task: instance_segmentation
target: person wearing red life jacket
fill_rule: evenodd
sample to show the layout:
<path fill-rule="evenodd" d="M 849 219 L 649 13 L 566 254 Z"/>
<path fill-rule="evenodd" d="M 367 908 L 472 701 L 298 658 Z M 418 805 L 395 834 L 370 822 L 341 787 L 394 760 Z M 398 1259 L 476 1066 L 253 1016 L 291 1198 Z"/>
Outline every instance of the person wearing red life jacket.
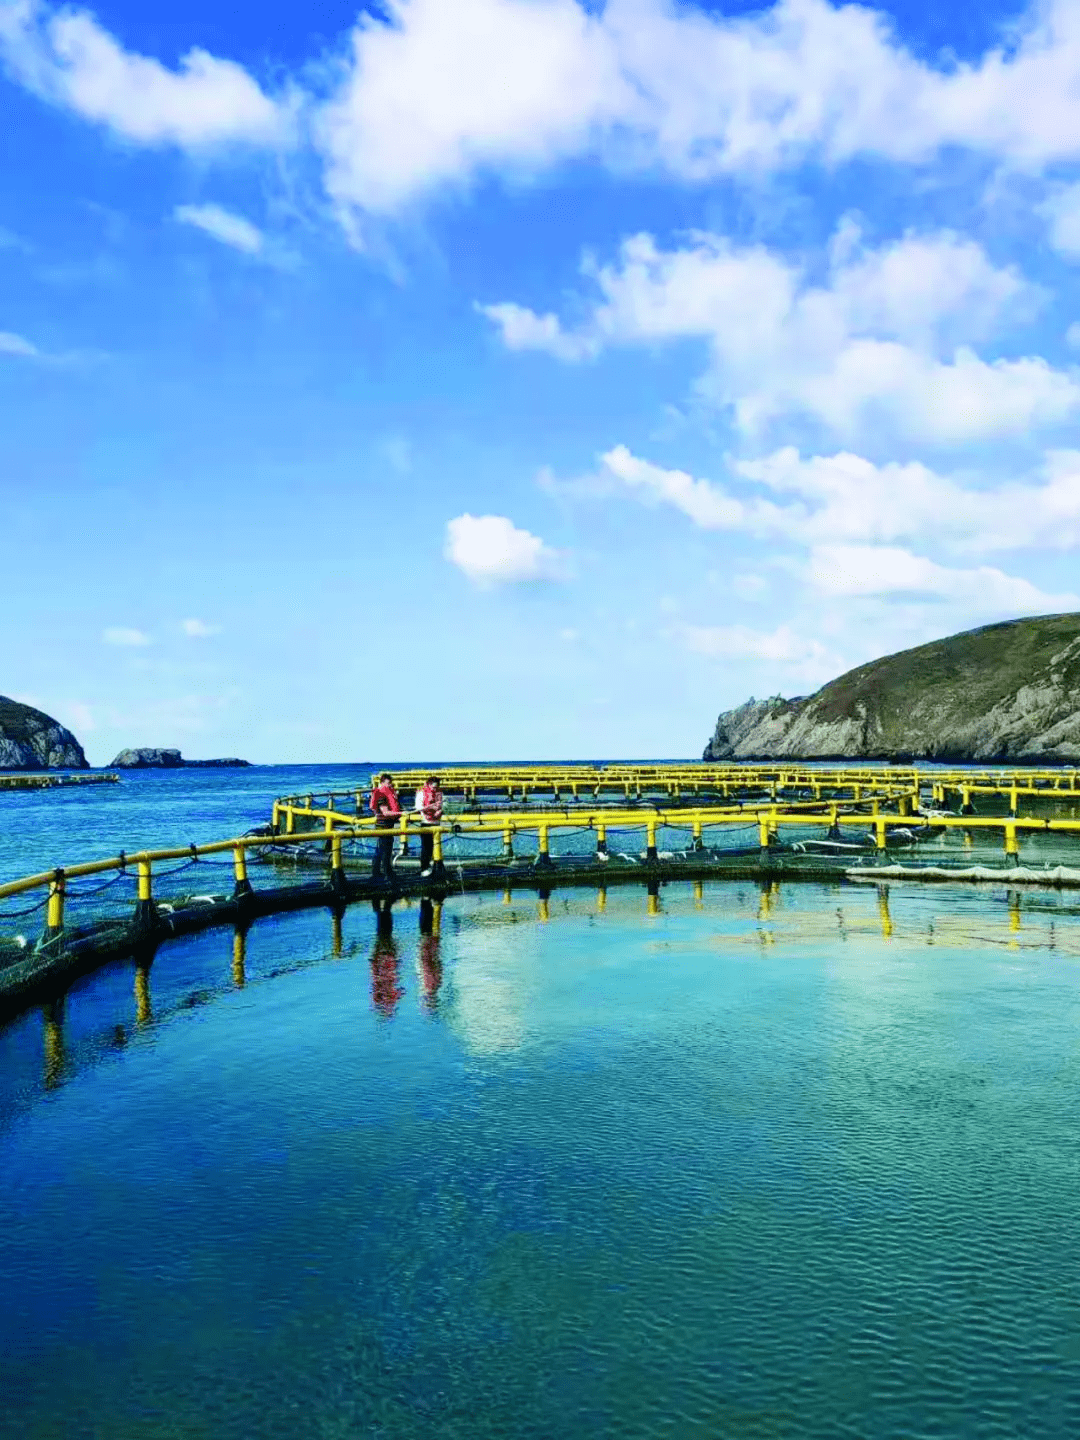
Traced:
<path fill-rule="evenodd" d="M 370 808 L 380 828 L 376 831 L 376 847 L 372 867 L 372 880 L 392 880 L 392 860 L 394 836 L 393 823 L 401 813 L 401 806 L 389 772 L 384 772 L 379 776 L 370 800 Z"/>
<path fill-rule="evenodd" d="M 415 806 L 423 823 L 429 825 L 438 824 L 441 820 L 443 812 L 443 793 L 437 776 L 429 775 L 421 791 L 417 792 Z M 420 838 L 420 862 L 421 876 L 425 877 L 430 873 L 433 862 L 434 833 L 430 831 L 423 831 Z"/>

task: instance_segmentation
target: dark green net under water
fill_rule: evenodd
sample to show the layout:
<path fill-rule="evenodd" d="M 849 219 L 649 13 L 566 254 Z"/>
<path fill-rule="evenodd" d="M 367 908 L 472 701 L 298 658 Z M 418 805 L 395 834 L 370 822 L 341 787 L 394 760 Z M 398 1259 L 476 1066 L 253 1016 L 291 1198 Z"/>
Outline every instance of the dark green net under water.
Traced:
<path fill-rule="evenodd" d="M 552 896 L 460 897 L 444 907 L 440 940 L 419 935 L 415 907 L 400 908 L 390 938 L 361 906 L 346 912 L 338 957 L 325 911 L 260 922 L 248 935 L 241 989 L 228 932 L 206 934 L 161 950 L 137 1011 L 129 965 L 88 979 L 49 1024 L 37 1013 L 0 1033 L 0 1392 L 0 1434 L 24 1437 L 316 1437 L 791 1436 L 1071 1436 L 1080 1433 L 1080 924 L 1069 894 L 945 888 L 714 884 L 664 886 L 655 917 L 642 889 Z"/>

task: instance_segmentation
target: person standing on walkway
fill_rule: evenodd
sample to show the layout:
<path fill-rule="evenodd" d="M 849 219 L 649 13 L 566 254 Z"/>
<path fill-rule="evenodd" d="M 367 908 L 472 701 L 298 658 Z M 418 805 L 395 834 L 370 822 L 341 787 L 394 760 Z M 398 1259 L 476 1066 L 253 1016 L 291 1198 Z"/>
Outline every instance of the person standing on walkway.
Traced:
<path fill-rule="evenodd" d="M 393 872 L 392 863 L 394 835 L 393 823 L 401 813 L 401 806 L 389 772 L 382 772 L 371 795 L 370 808 L 379 827 L 376 831 L 376 845 L 372 868 L 372 879 L 391 881 Z"/>
<path fill-rule="evenodd" d="M 421 791 L 417 792 L 415 806 L 424 825 L 434 825 L 440 823 L 443 812 L 443 793 L 437 776 L 429 775 Z M 429 875 L 433 863 L 434 835 L 433 831 L 422 831 L 420 838 L 420 868 L 422 877 Z"/>

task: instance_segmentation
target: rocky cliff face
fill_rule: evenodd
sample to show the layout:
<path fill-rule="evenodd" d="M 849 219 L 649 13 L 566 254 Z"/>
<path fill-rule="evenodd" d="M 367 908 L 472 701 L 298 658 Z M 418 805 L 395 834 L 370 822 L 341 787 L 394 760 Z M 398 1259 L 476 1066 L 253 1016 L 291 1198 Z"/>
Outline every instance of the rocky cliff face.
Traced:
<path fill-rule="evenodd" d="M 752 700 L 720 715 L 714 734 L 704 752 L 704 759 L 797 758 L 935 759 L 943 761 L 1080 762 L 1080 613 L 1013 621 L 984 627 L 878 660 L 846 673 L 807 698 Z"/>
<path fill-rule="evenodd" d="M 54 768 L 89 769 L 83 749 L 73 734 L 51 717 L 32 707 L 0 695 L 0 770 L 38 770 Z"/>

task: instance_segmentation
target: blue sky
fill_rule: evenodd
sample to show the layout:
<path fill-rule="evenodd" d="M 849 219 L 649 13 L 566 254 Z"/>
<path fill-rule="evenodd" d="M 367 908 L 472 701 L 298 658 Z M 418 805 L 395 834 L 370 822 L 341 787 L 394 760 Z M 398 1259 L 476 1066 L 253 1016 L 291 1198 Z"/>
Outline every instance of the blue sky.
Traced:
<path fill-rule="evenodd" d="M 178 745 L 193 757 L 236 752 L 258 761 L 698 754 L 719 710 L 753 695 L 798 694 L 873 656 L 995 619 L 1080 607 L 1080 98 L 1080 0 L 1036 5 L 844 7 L 802 0 L 767 7 L 640 0 L 398 0 L 364 12 L 351 5 L 102 4 L 91 10 L 0 0 L 0 525 L 4 556 L 0 688 L 70 723 L 97 764 L 128 744 Z"/>

